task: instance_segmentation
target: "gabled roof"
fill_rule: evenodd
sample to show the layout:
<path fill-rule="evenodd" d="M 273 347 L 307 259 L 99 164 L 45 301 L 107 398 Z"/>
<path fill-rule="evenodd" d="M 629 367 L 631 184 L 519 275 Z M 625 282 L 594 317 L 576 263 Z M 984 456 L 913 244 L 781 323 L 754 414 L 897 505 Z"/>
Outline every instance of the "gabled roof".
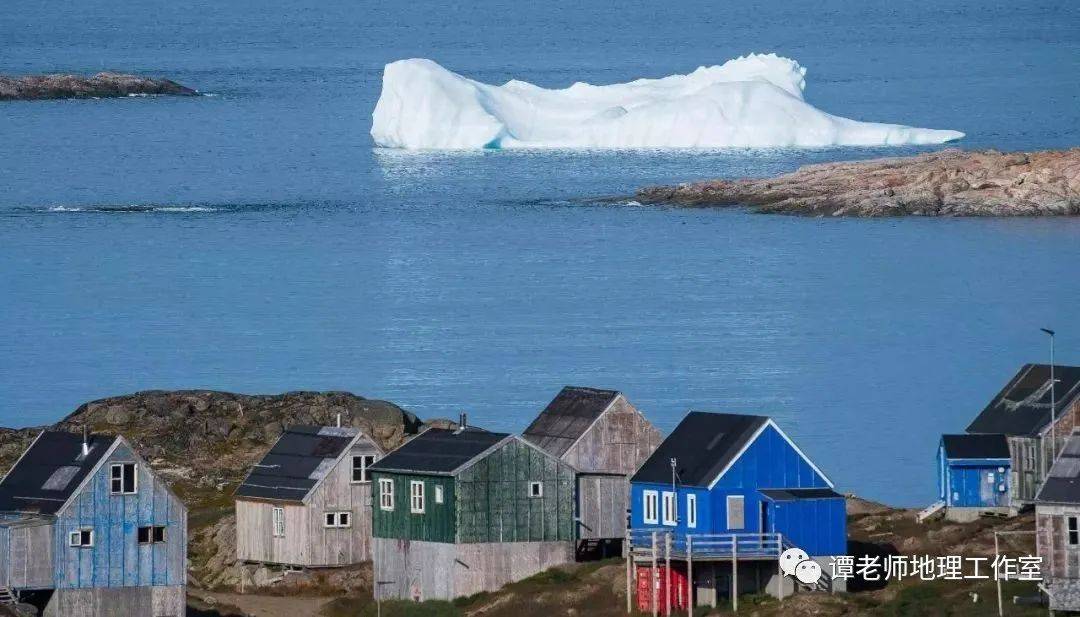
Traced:
<path fill-rule="evenodd" d="M 961 435 L 942 435 L 942 441 L 946 458 L 951 459 L 1010 459 L 1010 451 L 1007 437 L 1002 434 L 963 434 Z"/>
<path fill-rule="evenodd" d="M 84 456 L 82 451 L 83 439 L 81 435 L 58 431 L 42 431 L 0 483 L 0 512 L 27 512 L 48 515 L 56 514 L 65 504 L 106 454 L 112 449 L 118 438 L 114 436 L 94 435 L 88 437 L 89 453 Z"/>
<path fill-rule="evenodd" d="M 1048 426 L 1051 420 L 1051 409 L 1050 366 L 1043 364 L 1026 364 L 1018 372 L 967 428 L 967 433 L 999 433 L 1015 436 L 1035 436 Z M 1054 369 L 1056 384 L 1056 410 L 1058 415 L 1073 402 L 1080 393 L 1080 367 L 1055 365 Z"/>
<path fill-rule="evenodd" d="M 463 430 L 430 428 L 424 431 L 388 454 L 371 467 L 372 471 L 437 474 L 451 475 L 505 440 L 512 437 L 509 433 L 494 433 L 476 428 L 467 428 Z"/>
<path fill-rule="evenodd" d="M 690 412 L 642 465 L 630 480 L 636 482 L 670 483 L 672 479 L 671 458 L 677 459 L 676 472 L 681 485 L 706 487 L 735 460 L 752 440 L 770 421 L 768 417 L 752 415 L 698 412 Z"/>
<path fill-rule="evenodd" d="M 247 477 L 235 492 L 235 496 L 280 501 L 302 502 L 307 496 L 335 466 L 340 458 L 351 445 L 362 436 L 358 428 L 346 427 L 327 427 L 300 425 L 287 428 L 265 457 L 254 466 Z"/>
<path fill-rule="evenodd" d="M 616 391 L 582 387 L 566 386 L 559 393 L 535 419 L 524 432 L 522 436 L 526 440 L 557 457 L 561 457 L 596 421 L 620 394 Z"/>
<path fill-rule="evenodd" d="M 790 501 L 814 499 L 835 498 L 840 498 L 844 497 L 830 488 L 789 488 L 787 489 L 760 489 L 759 492 L 772 501 Z"/>
<path fill-rule="evenodd" d="M 1068 439 L 1052 466 L 1048 475 L 1036 497 L 1036 503 L 1065 504 L 1080 504 L 1080 435 L 1074 433 Z"/>

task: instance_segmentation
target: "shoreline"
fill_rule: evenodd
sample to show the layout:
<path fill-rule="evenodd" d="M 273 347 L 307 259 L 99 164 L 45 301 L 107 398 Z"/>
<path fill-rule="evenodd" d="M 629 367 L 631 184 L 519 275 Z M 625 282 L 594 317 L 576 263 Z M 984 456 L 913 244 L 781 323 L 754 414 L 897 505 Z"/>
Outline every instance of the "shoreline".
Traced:
<path fill-rule="evenodd" d="M 0 75 L 0 101 L 24 101 L 137 97 L 144 96 L 199 96 L 198 91 L 168 79 L 147 77 L 123 73 L 101 72 L 91 76 L 68 74 L 55 74 L 10 76 Z"/>

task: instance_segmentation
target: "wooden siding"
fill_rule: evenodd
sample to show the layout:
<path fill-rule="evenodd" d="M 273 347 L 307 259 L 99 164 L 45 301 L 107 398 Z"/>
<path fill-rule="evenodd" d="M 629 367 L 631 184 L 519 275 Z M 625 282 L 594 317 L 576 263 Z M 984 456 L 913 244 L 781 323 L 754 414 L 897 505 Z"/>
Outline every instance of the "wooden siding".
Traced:
<path fill-rule="evenodd" d="M 1080 547 L 1067 547 L 1066 516 L 1080 516 L 1080 506 L 1058 506 L 1041 504 L 1036 506 L 1036 553 L 1043 558 L 1043 577 L 1080 579 Z"/>
<path fill-rule="evenodd" d="M 582 473 L 631 474 L 649 457 L 663 439 L 660 433 L 621 393 L 597 420 L 561 458 Z"/>
<path fill-rule="evenodd" d="M 463 543 L 565 541 L 574 540 L 574 470 L 568 465 L 515 437 L 460 473 L 457 480 L 457 541 Z M 543 497 L 529 497 L 530 482 L 543 482 Z"/>
<path fill-rule="evenodd" d="M 373 533 L 375 537 L 436 542 L 454 542 L 456 537 L 455 482 L 453 476 L 443 476 L 378 472 L 373 475 Z M 425 510 L 422 514 L 410 512 L 410 485 L 412 481 L 424 482 Z M 394 508 L 390 511 L 381 509 L 378 483 L 380 479 L 391 479 L 394 483 Z M 435 487 L 443 487 L 443 504 L 435 503 Z"/>
<path fill-rule="evenodd" d="M 16 524 L 10 526 L 0 527 L 0 587 L 7 587 L 13 589 L 43 589 L 52 588 L 54 583 L 53 574 L 53 525 L 40 523 L 32 524 Z"/>
<path fill-rule="evenodd" d="M 157 617 L 184 617 L 186 610 L 186 594 L 184 586 L 160 586 L 154 587 L 65 589 L 56 591 L 50 599 L 42 617 L 109 617 L 124 616 Z"/>
<path fill-rule="evenodd" d="M 365 438 L 357 442 L 339 461 L 307 498 L 304 504 L 258 501 L 238 498 L 236 502 L 237 532 L 237 556 L 238 560 L 310 567 L 328 567 L 355 564 L 371 559 L 370 545 L 372 534 L 372 484 L 351 482 L 351 459 L 352 455 L 379 454 L 373 444 Z M 326 528 L 325 523 L 326 512 L 347 512 L 351 513 L 351 528 Z M 282 507 L 285 515 L 285 537 L 274 537 L 272 514 L 274 507 Z"/>
<path fill-rule="evenodd" d="M 377 586 L 376 593 L 380 599 L 447 600 L 486 591 L 494 591 L 509 583 L 520 580 L 557 565 L 572 562 L 574 558 L 573 544 L 569 542 L 519 542 L 456 544 L 376 538 L 373 545 L 374 563 L 374 579 L 389 583 Z"/>
<path fill-rule="evenodd" d="M 55 560 L 54 565 L 56 588 L 61 589 L 96 587 L 165 586 L 183 585 L 186 581 L 187 541 L 187 512 L 184 506 L 152 472 L 148 464 L 140 458 L 122 441 L 90 477 L 65 508 L 58 513 L 53 541 Z M 115 462 L 135 462 L 137 466 L 137 493 L 132 495 L 110 495 L 110 464 Z M 139 544 L 137 537 L 138 526 L 158 525 L 166 527 L 166 541 L 158 544 Z M 91 527 L 94 532 L 94 546 L 82 548 L 68 546 L 69 532 Z"/>
<path fill-rule="evenodd" d="M 580 474 L 577 479 L 578 511 L 578 539 L 589 539 L 621 538 L 625 536 L 629 493 L 629 482 L 627 477 L 622 475 L 592 475 Z"/>

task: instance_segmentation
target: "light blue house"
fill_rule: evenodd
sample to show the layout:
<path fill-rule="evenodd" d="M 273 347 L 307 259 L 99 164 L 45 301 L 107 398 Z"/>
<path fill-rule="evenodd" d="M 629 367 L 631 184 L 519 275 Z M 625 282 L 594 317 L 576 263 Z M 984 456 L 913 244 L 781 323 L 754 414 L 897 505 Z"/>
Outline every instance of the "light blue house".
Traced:
<path fill-rule="evenodd" d="M 123 437 L 94 436 L 87 438 L 65 432 L 43 431 L 0 482 L 0 602 L 22 599 L 40 603 L 46 617 L 102 617 L 114 615 L 149 615 L 153 617 L 182 617 L 186 607 L 187 509 Z"/>
<path fill-rule="evenodd" d="M 941 436 L 937 456 L 939 498 L 944 502 L 945 516 L 951 520 L 962 521 L 974 520 L 984 513 L 1011 515 L 1015 513 L 1011 498 L 1011 460 L 1008 439 L 1004 434 L 958 434 Z"/>

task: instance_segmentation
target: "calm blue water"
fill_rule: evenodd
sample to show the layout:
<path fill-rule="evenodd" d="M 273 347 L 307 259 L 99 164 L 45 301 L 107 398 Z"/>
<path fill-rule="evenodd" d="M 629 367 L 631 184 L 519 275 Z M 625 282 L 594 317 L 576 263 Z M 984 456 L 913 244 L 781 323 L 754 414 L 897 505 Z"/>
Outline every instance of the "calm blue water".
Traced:
<path fill-rule="evenodd" d="M 216 388 L 249 392 L 334 388 L 395 401 L 428 418 L 464 411 L 492 429 L 519 430 L 564 383 L 620 388 L 666 430 L 689 408 L 771 413 L 832 476 L 839 488 L 900 504 L 918 504 L 934 497 L 932 461 L 938 433 L 961 430 L 1021 363 L 1045 359 L 1039 326 L 1057 326 L 1062 360 L 1080 362 L 1080 335 L 1071 327 L 1079 306 L 1080 220 L 824 220 L 758 216 L 735 210 L 686 210 L 582 203 L 577 198 L 627 193 L 642 184 L 704 177 L 778 173 L 812 161 L 913 153 L 915 149 L 684 153 L 560 153 L 406 154 L 374 150 L 368 132 L 384 63 L 404 57 L 427 56 L 472 77 L 495 83 L 514 77 L 552 86 L 669 75 L 752 51 L 777 51 L 809 67 L 807 99 L 829 112 L 856 118 L 966 131 L 965 147 L 1024 149 L 1080 144 L 1080 8 L 1070 2 L 740 2 L 468 2 L 359 3 L 350 1 L 115 2 L 49 0 L 6 7 L 0 20 L 0 73 L 120 70 L 166 75 L 215 95 L 203 98 L 0 103 L 0 426 L 52 422 L 88 399 L 148 388 Z"/>

